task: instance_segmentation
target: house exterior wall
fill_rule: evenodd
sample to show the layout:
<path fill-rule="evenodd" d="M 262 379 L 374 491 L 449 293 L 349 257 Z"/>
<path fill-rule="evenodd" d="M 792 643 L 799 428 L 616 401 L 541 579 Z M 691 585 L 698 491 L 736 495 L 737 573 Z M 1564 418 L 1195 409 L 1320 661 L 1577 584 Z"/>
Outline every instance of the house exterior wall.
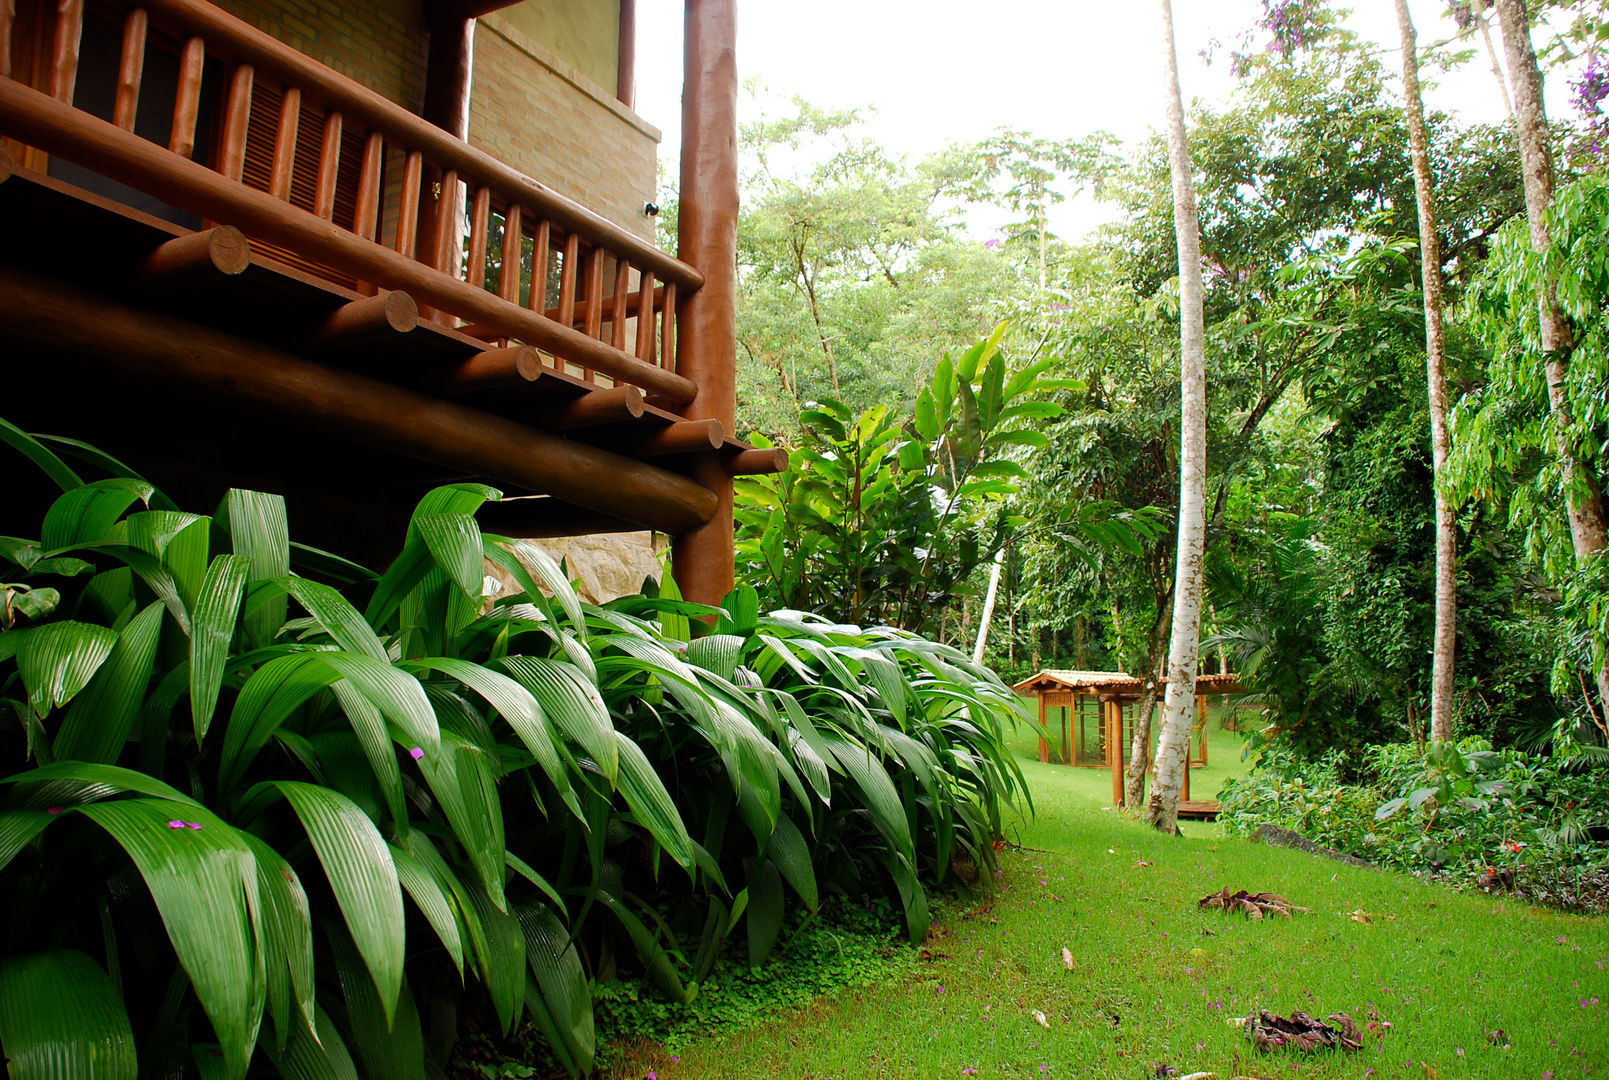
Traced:
<path fill-rule="evenodd" d="M 658 131 L 616 100 L 613 85 L 603 86 L 521 29 L 513 19 L 499 13 L 482 17 L 476 29 L 469 137 L 470 143 L 640 236 L 652 239 L 654 223 L 644 212 L 644 203 L 656 200 Z M 617 22 L 609 41 L 617 42 Z"/>
<path fill-rule="evenodd" d="M 417 113 L 423 106 L 428 40 L 419 0 L 212 0 L 219 8 L 247 22 L 307 56 L 359 82 L 392 101 Z"/>
<path fill-rule="evenodd" d="M 651 239 L 654 221 L 644 213 L 644 203 L 655 201 L 659 131 L 615 100 L 619 35 L 619 0 L 528 0 L 480 19 L 476 28 L 469 142 L 636 234 Z M 414 112 L 420 111 L 424 97 L 429 37 L 418 0 L 214 0 L 221 8 Z"/>

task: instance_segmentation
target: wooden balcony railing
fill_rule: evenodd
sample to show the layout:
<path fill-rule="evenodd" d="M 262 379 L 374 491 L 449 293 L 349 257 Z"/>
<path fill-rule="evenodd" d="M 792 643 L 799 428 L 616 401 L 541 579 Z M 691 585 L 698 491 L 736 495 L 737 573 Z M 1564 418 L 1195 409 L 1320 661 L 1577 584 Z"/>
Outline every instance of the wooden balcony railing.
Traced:
<path fill-rule="evenodd" d="M 394 103 L 201 0 L 148 0 L 122 12 L 120 64 L 110 118 L 73 107 L 85 21 L 84 0 L 0 0 L 0 134 L 103 175 L 213 223 L 232 225 L 297 261 L 368 292 L 405 290 L 434 318 L 485 340 L 528 343 L 581 370 L 582 378 L 633 384 L 663 406 L 677 410 L 695 397 L 696 384 L 676 371 L 677 304 L 704 284 L 700 272 Z M 175 104 L 165 145 L 135 131 L 152 34 L 177 43 Z M 19 6 L 32 2 L 51 23 L 31 81 L 13 74 L 13 32 Z M 197 129 L 203 112 L 217 113 L 216 139 Z"/>

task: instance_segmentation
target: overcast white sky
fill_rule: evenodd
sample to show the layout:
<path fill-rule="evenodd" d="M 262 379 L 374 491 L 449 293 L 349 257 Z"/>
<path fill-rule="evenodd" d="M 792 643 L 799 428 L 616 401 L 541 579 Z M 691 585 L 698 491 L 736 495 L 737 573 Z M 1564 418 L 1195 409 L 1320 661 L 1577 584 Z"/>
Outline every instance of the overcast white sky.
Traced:
<path fill-rule="evenodd" d="M 1157 0 L 812 0 L 807 5 L 780 0 L 739 0 L 738 62 L 742 79 L 758 76 L 769 91 L 832 106 L 876 106 L 869 131 L 885 145 L 916 159 L 951 142 L 976 140 L 1004 125 L 1052 138 L 1076 137 L 1102 128 L 1133 144 L 1165 122 Z M 682 0 L 648 0 L 638 5 L 638 113 L 664 131 L 661 156 L 678 154 Z M 1198 54 L 1215 40 L 1232 45 L 1262 14 L 1260 0 L 1174 0 L 1184 98 L 1221 104 L 1233 89 L 1225 52 L 1210 67 Z M 1483 52 L 1464 69 L 1443 75 L 1426 91 L 1429 108 L 1455 112 L 1470 121 L 1496 122 L 1504 111 L 1497 86 Z M 1355 0 L 1351 24 L 1361 35 L 1382 45 L 1389 69 L 1400 71 L 1400 46 L 1393 0 Z M 1409 0 L 1422 43 L 1451 35 L 1445 0 Z M 1054 226 L 1068 238 L 1082 234 L 1103 216 L 1085 200 L 1077 200 Z M 1568 110 L 1565 79 L 1549 79 L 1549 116 L 1563 116 Z"/>

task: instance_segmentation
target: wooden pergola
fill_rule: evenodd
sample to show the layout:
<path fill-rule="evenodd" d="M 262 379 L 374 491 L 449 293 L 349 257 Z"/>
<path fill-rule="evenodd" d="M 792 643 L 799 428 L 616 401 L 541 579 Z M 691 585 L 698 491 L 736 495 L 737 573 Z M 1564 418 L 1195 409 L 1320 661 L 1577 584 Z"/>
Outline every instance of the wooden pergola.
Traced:
<path fill-rule="evenodd" d="M 1144 691 L 1144 680 L 1122 672 L 1045 669 L 1015 685 L 1016 693 L 1037 698 L 1040 724 L 1051 731 L 1052 710 L 1059 711 L 1061 739 L 1057 762 L 1075 767 L 1111 769 L 1113 779 L 1113 804 L 1124 805 L 1123 774 L 1126 748 L 1131 739 L 1137 704 Z M 1208 697 L 1245 692 L 1237 674 L 1201 674 L 1196 681 L 1197 720 L 1192 730 L 1191 768 L 1204 767 L 1209 759 L 1205 729 Z M 1189 803 L 1189 769 L 1184 779 L 1183 800 L 1204 814 L 1216 811 L 1216 804 Z M 1039 741 L 1039 760 L 1052 763 L 1052 745 L 1042 735 Z"/>

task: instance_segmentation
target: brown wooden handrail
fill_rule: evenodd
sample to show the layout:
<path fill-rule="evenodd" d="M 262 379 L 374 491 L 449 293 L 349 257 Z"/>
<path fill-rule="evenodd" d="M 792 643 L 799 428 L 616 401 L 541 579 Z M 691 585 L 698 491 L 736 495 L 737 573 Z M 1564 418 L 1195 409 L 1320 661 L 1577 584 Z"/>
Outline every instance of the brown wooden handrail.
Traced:
<path fill-rule="evenodd" d="M 82 23 L 82 0 L 32 1 L 55 9 L 54 53 L 42 90 L 0 77 L 0 131 L 177 206 L 244 230 L 296 260 L 355 282 L 360 291 L 403 290 L 419 301 L 421 316 L 453 326 L 463 322 L 488 341 L 534 345 L 577 367 L 588 382 L 600 375 L 642 388 L 669 406 L 693 401 L 699 387 L 676 371 L 675 306 L 704 285 L 699 271 L 492 157 L 203 0 L 133 0 L 126 9 L 116 105 L 110 122 L 71 105 Z M 171 138 L 165 147 L 133 131 L 150 23 L 184 42 Z M 195 161 L 195 123 L 202 99 L 203 57 L 223 61 L 224 79 L 212 88 L 222 121 L 212 162 Z M 321 123 L 315 160 L 297 163 L 299 128 Z M 337 183 L 357 194 L 352 216 L 334 220 Z M 309 174 L 315 190 L 292 197 L 293 176 Z M 364 148 L 355 158 L 342 157 L 343 136 Z M 550 310 L 549 273 L 557 273 L 558 307 Z M 495 283 L 484 271 L 493 256 L 503 265 Z M 522 278 L 528 244 L 531 277 L 528 289 Z M 277 115 L 253 118 L 254 107 L 276 109 Z M 470 262 L 458 270 L 465 240 Z"/>

